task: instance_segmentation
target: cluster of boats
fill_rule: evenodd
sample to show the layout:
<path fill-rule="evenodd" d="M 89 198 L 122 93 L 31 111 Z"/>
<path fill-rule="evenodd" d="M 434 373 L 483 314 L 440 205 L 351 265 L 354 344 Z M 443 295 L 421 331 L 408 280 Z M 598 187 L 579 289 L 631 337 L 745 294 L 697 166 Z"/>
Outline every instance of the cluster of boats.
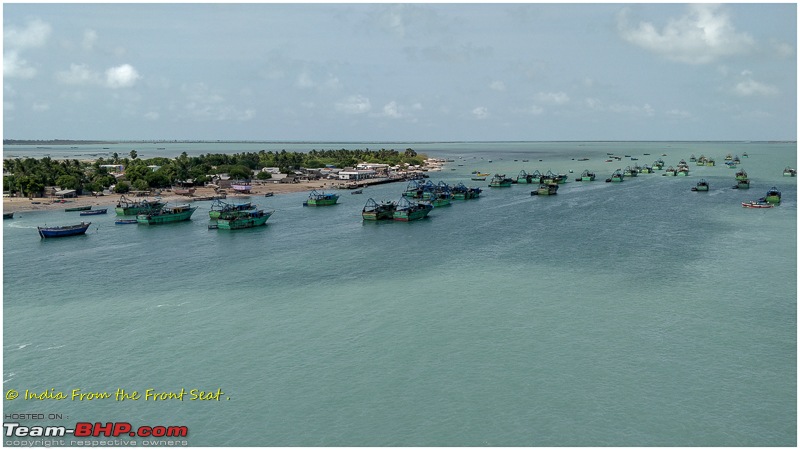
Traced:
<path fill-rule="evenodd" d="M 399 201 L 395 202 L 384 201 L 379 203 L 370 197 L 361 211 L 363 220 L 370 221 L 390 220 L 407 222 L 425 218 L 436 207 L 451 206 L 451 200 L 466 200 L 478 198 L 483 190 L 476 187 L 468 187 L 461 183 L 451 186 L 441 181 L 437 185 L 429 180 L 422 182 L 413 179 L 407 186 Z"/>

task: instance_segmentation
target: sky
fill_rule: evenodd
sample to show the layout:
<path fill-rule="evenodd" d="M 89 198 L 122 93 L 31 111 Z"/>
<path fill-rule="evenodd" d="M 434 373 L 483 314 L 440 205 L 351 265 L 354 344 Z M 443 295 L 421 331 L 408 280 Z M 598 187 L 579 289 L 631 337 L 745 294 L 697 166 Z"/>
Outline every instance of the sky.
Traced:
<path fill-rule="evenodd" d="M 346 141 L 353 142 L 621 140 L 797 140 L 797 4 L 563 4 L 509 3 L 501 4 L 413 3 L 221 4 L 66 4 L 4 3 L 3 8 L 3 138 L 18 139 Z"/>

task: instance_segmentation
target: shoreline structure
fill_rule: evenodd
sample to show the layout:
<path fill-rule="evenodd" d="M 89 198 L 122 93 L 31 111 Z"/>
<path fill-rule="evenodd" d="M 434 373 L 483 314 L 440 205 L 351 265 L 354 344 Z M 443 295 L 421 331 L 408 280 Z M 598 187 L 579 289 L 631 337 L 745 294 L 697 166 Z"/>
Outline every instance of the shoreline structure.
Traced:
<path fill-rule="evenodd" d="M 312 181 L 301 181 L 294 183 L 261 183 L 252 185 L 249 194 L 241 194 L 235 191 L 227 191 L 226 201 L 235 202 L 239 199 L 243 200 L 252 197 L 262 197 L 269 193 L 277 195 L 318 190 L 328 190 L 351 189 L 392 182 L 408 182 L 412 177 L 405 176 L 397 178 L 388 178 L 384 177 L 351 181 L 329 179 Z M 56 210 L 68 207 L 89 206 L 96 206 L 114 208 L 123 194 L 112 194 L 99 196 L 83 195 L 63 201 L 48 197 L 3 197 L 3 212 L 22 212 Z M 134 197 L 128 194 L 129 198 L 151 199 L 157 196 L 165 203 L 178 204 L 197 201 L 203 201 L 218 195 L 214 187 L 196 186 L 193 194 L 189 196 L 174 193 L 171 188 L 160 189 L 161 193 L 150 195 L 146 197 Z M 429 157 L 420 168 L 420 173 L 431 169 L 440 170 L 441 164 L 446 161 Z M 83 160 L 80 162 L 94 162 L 94 160 Z"/>

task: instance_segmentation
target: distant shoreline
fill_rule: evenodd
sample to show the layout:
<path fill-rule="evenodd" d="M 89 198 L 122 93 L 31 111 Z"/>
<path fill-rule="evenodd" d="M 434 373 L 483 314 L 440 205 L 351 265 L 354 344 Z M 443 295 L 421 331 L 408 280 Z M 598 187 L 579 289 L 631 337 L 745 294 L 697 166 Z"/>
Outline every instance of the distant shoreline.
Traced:
<path fill-rule="evenodd" d="M 364 144 L 368 145 L 375 144 L 400 144 L 404 145 L 427 144 L 481 143 L 546 143 L 550 142 L 567 143 L 577 142 L 596 143 L 613 143 L 617 142 L 632 143 L 642 142 L 685 143 L 790 143 L 796 144 L 797 140 L 622 140 L 511 140 L 507 141 L 499 140 L 466 140 L 418 141 L 345 141 L 261 140 L 39 140 L 3 139 L 3 145 L 67 145 L 124 144 L 142 144 L 146 143 L 157 144 L 234 144 L 238 143 L 247 144 Z"/>

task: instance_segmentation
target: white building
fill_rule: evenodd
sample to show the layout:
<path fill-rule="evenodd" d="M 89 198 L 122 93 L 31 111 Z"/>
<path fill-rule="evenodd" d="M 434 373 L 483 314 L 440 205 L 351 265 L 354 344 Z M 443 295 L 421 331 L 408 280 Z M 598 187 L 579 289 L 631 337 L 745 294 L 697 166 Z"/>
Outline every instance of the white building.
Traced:
<path fill-rule="evenodd" d="M 338 173 L 339 180 L 361 180 L 363 179 L 374 178 L 376 174 L 376 170 L 343 170 Z"/>

